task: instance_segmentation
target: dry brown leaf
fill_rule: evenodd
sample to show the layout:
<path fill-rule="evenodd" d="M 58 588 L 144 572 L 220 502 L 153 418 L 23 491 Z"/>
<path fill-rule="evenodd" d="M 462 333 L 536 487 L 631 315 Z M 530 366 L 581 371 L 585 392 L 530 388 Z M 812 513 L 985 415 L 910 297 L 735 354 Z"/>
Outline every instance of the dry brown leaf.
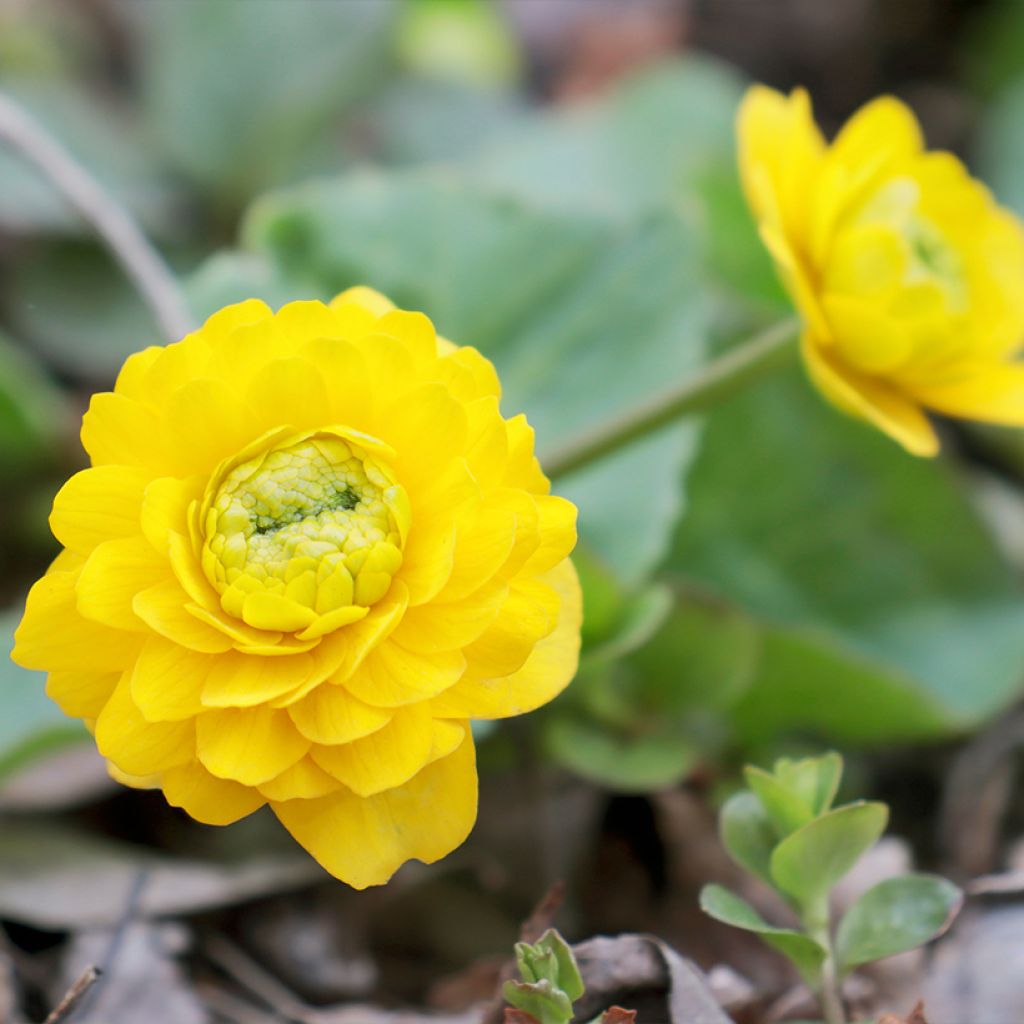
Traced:
<path fill-rule="evenodd" d="M 909 1015 L 905 1017 L 894 1014 L 885 1014 L 879 1019 L 878 1024 L 929 1024 L 924 1013 L 924 1005 L 923 1001 L 918 1001 L 911 1011 Z"/>

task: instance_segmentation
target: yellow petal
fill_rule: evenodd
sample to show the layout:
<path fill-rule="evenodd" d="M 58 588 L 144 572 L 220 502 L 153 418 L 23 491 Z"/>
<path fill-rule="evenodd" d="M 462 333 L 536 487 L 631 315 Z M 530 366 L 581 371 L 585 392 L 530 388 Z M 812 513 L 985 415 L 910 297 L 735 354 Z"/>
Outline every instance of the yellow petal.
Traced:
<path fill-rule="evenodd" d="M 305 358 L 293 357 L 286 359 L 276 359 L 270 362 L 253 377 L 246 394 L 248 413 L 246 425 L 251 436 L 283 424 L 300 429 L 323 427 L 331 422 L 331 403 L 327 388 L 320 370 Z"/>
<path fill-rule="evenodd" d="M 142 532 L 154 549 L 163 555 L 169 551 L 171 533 L 176 533 L 183 536 L 188 533 L 187 511 L 191 503 L 201 497 L 206 479 L 200 475 L 187 478 L 163 477 L 148 482 L 142 499 L 139 517 Z"/>
<path fill-rule="evenodd" d="M 493 363 L 472 346 L 450 347 L 442 351 L 438 366 L 441 379 L 448 385 L 453 395 L 463 401 L 471 401 L 487 397 L 501 399 L 501 385 Z M 439 349 L 445 349 L 439 343 Z"/>
<path fill-rule="evenodd" d="M 138 593 L 156 585 L 169 577 L 169 566 L 140 535 L 103 542 L 91 553 L 82 569 L 76 585 L 77 605 L 81 616 L 117 629 L 145 631 L 145 625 L 132 609 L 133 600 Z"/>
<path fill-rule="evenodd" d="M 119 672 L 90 672 L 67 670 L 49 672 L 46 687 L 46 694 L 56 702 L 64 713 L 72 717 L 95 719 L 112 694 L 120 677 Z"/>
<path fill-rule="evenodd" d="M 328 422 L 344 424 L 361 431 L 370 429 L 374 410 L 373 390 L 370 386 L 369 371 L 364 356 L 354 344 L 346 340 L 316 338 L 304 345 L 299 351 L 301 356 L 319 369 L 327 390 L 330 412 Z"/>
<path fill-rule="evenodd" d="M 151 723 L 146 721 L 131 695 L 130 674 L 126 673 L 121 679 L 96 721 L 95 738 L 100 753 L 114 763 L 120 770 L 129 774 L 143 776 L 162 772 L 192 760 L 195 752 L 195 726 L 193 721 Z"/>
<path fill-rule="evenodd" d="M 259 787 L 260 791 L 267 799 L 277 801 L 299 799 L 312 799 L 336 792 L 342 788 L 341 783 L 318 767 L 309 757 L 304 757 L 285 772 Z"/>
<path fill-rule="evenodd" d="M 461 649 L 481 635 L 498 614 L 507 594 L 507 585 L 500 583 L 489 583 L 460 602 L 451 604 L 432 603 L 409 609 L 393 634 L 395 640 L 408 649 L 426 654 Z"/>
<path fill-rule="evenodd" d="M 83 618 L 78 611 L 75 590 L 76 573 L 51 571 L 33 586 L 28 596 L 25 614 L 16 632 L 12 659 L 22 667 L 49 670 L 94 671 L 121 671 L 132 662 L 141 642 L 141 634 L 111 629 Z"/>
<path fill-rule="evenodd" d="M 506 677 L 486 680 L 467 676 L 431 702 L 431 711 L 438 716 L 461 718 L 504 718 L 528 712 L 550 701 L 569 683 L 575 674 L 578 663 L 582 614 L 582 598 L 577 575 L 571 561 L 567 560 L 540 578 L 558 592 L 560 598 L 559 621 L 553 632 L 539 642 L 521 669 Z"/>
<path fill-rule="evenodd" d="M 832 330 L 832 339 L 839 359 L 866 374 L 885 374 L 896 370 L 908 362 L 912 354 L 913 340 L 898 322 L 876 306 L 858 299 L 835 295 L 825 295 L 821 301 Z"/>
<path fill-rule="evenodd" d="M 313 746 L 311 757 L 319 766 L 358 795 L 369 796 L 403 784 L 430 762 L 451 752 L 461 742 L 463 727 L 455 723 L 433 719 L 424 704 L 414 704 L 396 709 L 390 722 L 381 729 L 364 738 L 336 746 Z"/>
<path fill-rule="evenodd" d="M 332 299 L 329 305 L 333 309 L 347 305 L 359 306 L 373 315 L 374 321 L 394 309 L 395 307 L 391 300 L 379 292 L 366 286 L 354 286 L 340 293 Z"/>
<path fill-rule="evenodd" d="M 66 547 L 85 553 L 107 540 L 138 533 L 142 496 L 149 477 L 142 468 L 109 465 L 82 470 L 71 477 L 56 495 L 50 518 L 50 526 L 56 538 Z"/>
<path fill-rule="evenodd" d="M 911 453 L 920 456 L 933 456 L 939 451 L 939 444 L 933 428 L 917 404 L 911 399 L 900 394 L 892 387 L 876 379 L 872 379 L 840 365 L 805 335 L 801 346 L 811 379 L 825 396 L 842 411 L 868 421 L 901 444 Z"/>
<path fill-rule="evenodd" d="M 516 579 L 510 585 L 507 597 L 498 615 L 481 636 L 464 649 L 471 674 L 485 677 L 506 676 L 521 668 L 537 644 L 554 630 L 560 616 L 561 595 L 552 587 L 540 580 Z"/>
<path fill-rule="evenodd" d="M 150 637 L 143 646 L 131 674 L 131 699 L 148 722 L 183 721 L 206 710 L 200 700 L 204 682 L 211 665 L 211 658 L 187 649 L 160 637 Z"/>
<path fill-rule="evenodd" d="M 447 516 L 430 518 L 424 517 L 414 521 L 403 555 L 400 577 L 409 590 L 410 604 L 415 605 L 422 604 L 434 598 L 449 580 L 453 570 L 456 546 L 456 524 Z"/>
<path fill-rule="evenodd" d="M 922 403 L 947 415 L 1012 426 L 1024 426 L 1024 365 L 1003 363 L 962 369 L 962 378 L 939 385 L 926 383 L 915 386 L 915 395 Z"/>
<path fill-rule="evenodd" d="M 539 545 L 523 565 L 522 573 L 532 575 L 547 571 L 567 558 L 575 546 L 577 537 L 576 523 L 577 517 L 576 506 L 564 498 L 552 495 L 535 495 L 534 500 L 538 513 Z"/>
<path fill-rule="evenodd" d="M 466 669 L 466 659 L 460 650 L 424 655 L 409 651 L 390 639 L 376 648 L 366 659 L 358 670 L 345 680 L 344 687 L 362 700 L 379 708 L 395 707 L 435 696 L 456 683 Z"/>
<path fill-rule="evenodd" d="M 257 790 L 232 781 L 215 777 L 195 760 L 187 764 L 164 772 L 161 778 L 161 784 L 166 800 L 173 806 L 181 808 L 194 819 L 208 825 L 228 825 L 251 814 L 265 803 L 263 795 Z"/>
<path fill-rule="evenodd" d="M 831 150 L 834 159 L 855 166 L 869 166 L 880 169 L 886 165 L 903 164 L 923 150 L 923 140 L 918 122 L 912 111 L 902 102 L 891 96 L 881 96 L 862 106 L 844 125 L 832 143 Z"/>
<path fill-rule="evenodd" d="M 83 418 L 81 440 L 94 465 L 114 464 L 144 467 L 167 467 L 167 455 L 160 443 L 159 420 L 152 408 L 122 395 L 106 392 L 93 395 L 88 410 Z"/>
<path fill-rule="evenodd" d="M 213 708 L 245 708 L 265 703 L 301 686 L 318 669 L 318 663 L 310 653 L 304 653 L 278 657 L 270 657 L 230 652 L 214 657 L 202 694 L 203 705 Z"/>
<path fill-rule="evenodd" d="M 205 339 L 212 345 L 217 345 L 242 326 L 256 323 L 272 318 L 272 311 L 262 300 L 250 299 L 224 307 L 211 315 L 205 322 L 200 330 Z"/>
<path fill-rule="evenodd" d="M 175 466 L 179 475 L 208 474 L 225 458 L 231 455 L 251 439 L 251 432 L 247 428 L 243 406 L 235 391 L 223 379 L 191 379 L 171 393 L 163 403 L 162 429 L 165 449 L 175 454 Z"/>
<path fill-rule="evenodd" d="M 302 699 L 288 706 L 288 712 L 299 731 L 310 740 L 318 744 L 329 745 L 343 744 L 366 736 L 384 727 L 393 717 L 391 712 L 378 707 L 370 706 L 348 692 L 346 688 L 340 685 L 322 684 Z"/>
<path fill-rule="evenodd" d="M 457 531 L 456 550 L 452 572 L 438 598 L 443 604 L 459 601 L 495 577 L 509 559 L 516 539 L 518 518 L 514 510 L 499 506 L 480 508 L 459 521 Z M 530 506 L 533 511 L 533 520 L 537 520 L 533 499 L 529 498 Z"/>
<path fill-rule="evenodd" d="M 507 421 L 508 457 L 503 482 L 507 487 L 520 488 L 534 494 L 547 494 L 550 489 L 550 483 L 544 475 L 535 454 L 535 433 L 528 423 L 524 415 L 520 414 Z"/>
<path fill-rule="evenodd" d="M 288 769 L 307 753 L 311 745 L 295 728 L 286 712 L 263 707 L 209 711 L 196 718 L 196 750 L 200 761 L 214 775 L 252 786 L 267 782 Z"/>
<path fill-rule="evenodd" d="M 754 86 L 748 90 L 740 105 L 737 117 L 740 172 L 747 198 L 758 220 L 772 219 L 790 240 L 803 237 L 807 212 L 815 178 L 820 170 L 825 144 L 812 116 L 810 101 L 806 91 L 799 89 L 787 96 L 761 86 Z"/>
<path fill-rule="evenodd" d="M 404 862 L 414 858 L 430 864 L 447 855 L 464 841 L 476 820 L 477 786 L 473 741 L 468 732 L 458 750 L 422 770 L 409 783 L 366 799 L 345 790 L 314 800 L 293 800 L 272 803 L 272 809 L 291 834 L 329 873 L 357 889 L 385 883 Z"/>
<path fill-rule="evenodd" d="M 193 651 L 211 654 L 222 653 L 232 649 L 233 643 L 231 638 L 198 618 L 188 610 L 189 598 L 176 579 L 168 579 L 135 595 L 132 605 L 135 615 L 159 635 Z"/>

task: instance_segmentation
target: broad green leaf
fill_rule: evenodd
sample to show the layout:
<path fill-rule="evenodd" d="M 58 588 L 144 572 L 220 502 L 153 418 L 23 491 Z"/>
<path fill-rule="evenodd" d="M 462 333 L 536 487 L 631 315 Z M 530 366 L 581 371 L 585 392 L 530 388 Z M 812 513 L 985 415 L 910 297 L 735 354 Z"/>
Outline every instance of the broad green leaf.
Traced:
<path fill-rule="evenodd" d="M 359 282 L 388 293 L 401 307 L 425 310 L 445 336 L 477 347 L 495 360 L 502 378 L 506 412 L 525 411 L 538 433 L 541 453 L 603 421 L 672 379 L 686 376 L 702 363 L 707 325 L 696 243 L 689 222 L 674 211 L 625 225 L 611 217 L 550 211 L 441 173 L 352 176 L 273 194 L 255 205 L 242 232 L 248 251 L 271 261 L 275 279 L 301 281 L 312 295 L 326 297 Z M 629 452 L 559 482 L 560 490 L 579 504 L 581 535 L 628 584 L 641 582 L 665 555 L 667 538 L 682 507 L 682 477 L 695 451 L 695 424 L 667 429 Z"/>
<path fill-rule="evenodd" d="M 754 766 L 747 766 L 744 770 L 744 776 L 747 784 L 761 803 L 772 823 L 776 833 L 780 839 L 790 834 L 809 822 L 814 816 L 813 810 L 801 796 L 788 787 L 774 775 Z"/>
<path fill-rule="evenodd" d="M 136 15 L 141 21 L 142 51 L 140 61 L 147 124 L 152 132 L 154 148 L 217 203 L 231 207 L 269 186 L 307 172 L 337 167 L 338 143 L 333 121 L 381 81 L 387 70 L 394 18 L 401 6 L 391 0 L 348 0 L 341 4 L 313 0 L 252 4 L 250 0 L 219 0 L 215 3 L 183 3 L 161 0 L 138 5 Z"/>
<path fill-rule="evenodd" d="M 631 596 L 622 598 L 617 618 L 600 642 L 590 647 L 585 656 L 588 664 L 604 661 L 611 661 L 642 648 L 663 625 L 673 606 L 673 595 L 668 587 L 656 583 Z"/>
<path fill-rule="evenodd" d="M 575 708 L 554 711 L 544 719 L 544 743 L 549 756 L 579 775 L 612 789 L 625 792 L 645 793 L 674 785 L 686 778 L 696 759 L 696 751 L 690 739 L 673 723 L 635 727 L 615 725 L 590 719 L 584 710 Z"/>
<path fill-rule="evenodd" d="M 740 700 L 751 682 L 758 659 L 759 643 L 756 627 L 749 618 L 730 609 L 691 598 L 685 594 L 679 596 L 675 609 L 652 639 L 629 656 L 628 667 L 635 680 L 633 687 L 637 702 L 665 717 L 675 716 L 694 722 L 696 732 L 708 737 L 722 730 L 721 714 Z"/>
<path fill-rule="evenodd" d="M 771 869 L 772 853 L 778 841 L 778 837 L 762 804 L 752 792 L 742 791 L 731 796 L 723 806 L 719 818 L 720 835 L 726 850 L 735 862 L 770 886 L 774 887 Z"/>
<path fill-rule="evenodd" d="M 125 358 L 135 351 L 164 341 L 149 309 L 108 253 L 95 243 L 69 241 L 39 247 L 34 259 L 20 263 L 11 269 L 12 290 L 20 297 L 12 312 L 18 330 L 48 362 L 66 373 L 109 387 Z"/>
<path fill-rule="evenodd" d="M 4 652 L 0 660 L 0 777 L 15 771 L 36 758 L 67 745 L 88 740 L 88 734 L 80 722 L 68 719 L 45 694 L 45 673 L 25 670 L 11 662 L 7 654 L 13 646 L 13 634 L 23 612 L 20 606 L 0 614 L 0 646 Z"/>
<path fill-rule="evenodd" d="M 518 982 L 510 980 L 505 982 L 503 991 L 506 1001 L 516 1008 L 532 1015 L 539 1024 L 569 1024 L 572 1018 L 572 1005 L 565 993 L 554 987 L 550 981 L 545 980 L 529 983 Z"/>
<path fill-rule="evenodd" d="M 778 760 L 774 766 L 774 773 L 781 783 L 799 796 L 815 816 L 830 808 L 839 788 L 843 768 L 842 757 L 834 751 L 818 757 L 795 760 L 785 758 Z"/>
<path fill-rule="evenodd" d="M 817 907 L 825 899 L 832 888 L 853 866 L 863 853 L 875 843 L 884 830 L 888 817 L 888 809 L 881 803 L 857 802 L 831 811 L 817 818 L 782 840 L 771 854 L 770 875 L 775 887 L 790 897 L 804 910 Z"/>
<path fill-rule="evenodd" d="M 1019 214 L 1024 213 L 1024 183 L 1014 169 L 1019 168 L 1024 157 L 1024 126 L 1021 121 L 1024 110 L 1024 77 L 1016 77 L 988 104 L 981 122 L 976 144 L 979 169 L 999 200 L 1008 205 Z"/>
<path fill-rule="evenodd" d="M 864 741 L 920 737 L 970 727 L 1007 705 L 1019 693 L 1024 672 L 1024 602 L 1021 591 L 972 506 L 964 485 L 947 461 L 914 459 L 871 427 L 844 417 L 823 401 L 794 366 L 709 414 L 701 450 L 688 479 L 688 504 L 670 563 L 679 576 L 707 587 L 759 618 L 768 629 L 761 672 L 781 688 L 777 691 L 760 680 L 736 711 L 743 727 L 762 732 L 812 724 L 823 736 Z"/>
<path fill-rule="evenodd" d="M 81 88 L 69 88 L 65 81 L 35 77 L 12 78 L 0 76 L 0 86 L 30 113 L 65 148 L 151 232 L 166 233 L 172 225 L 176 194 L 142 141 L 140 124 L 123 111 L 116 112 Z M 6 146 L 0 146 L 0 224 L 14 231 L 76 236 L 91 234 L 92 230 L 49 181 L 30 163 Z"/>
<path fill-rule="evenodd" d="M 757 934 L 764 942 L 784 955 L 792 962 L 808 985 L 815 989 L 819 983 L 821 968 L 827 954 L 825 949 L 811 937 L 796 930 L 780 928 L 769 925 L 753 907 L 740 897 L 720 885 L 713 884 L 704 886 L 700 894 L 700 904 L 705 913 L 722 922 Z"/>
<path fill-rule="evenodd" d="M 547 979 L 574 1002 L 582 996 L 584 989 L 583 982 L 574 956 L 570 947 L 556 930 L 550 928 L 533 944 L 522 942 L 515 944 L 515 953 L 518 968 L 524 981 L 533 982 Z"/>
<path fill-rule="evenodd" d="M 537 115 L 483 151 L 473 165 L 473 174 L 507 191 L 558 210 L 608 211 L 626 218 L 688 200 L 695 176 L 732 163 L 734 148 L 734 117 L 744 84 L 732 68 L 705 57 L 689 56 L 681 60 L 669 61 L 633 76 L 598 101 Z"/>
<path fill-rule="evenodd" d="M 766 627 L 760 632 L 759 657 L 752 671 L 753 681 L 729 713 L 739 741 L 755 748 L 788 733 L 817 735 L 838 743 L 872 745 L 940 736 L 957 728 L 954 715 L 916 679 L 857 652 L 820 629 Z"/>
<path fill-rule="evenodd" d="M 58 446 L 69 426 L 69 418 L 57 389 L 27 352 L 18 348 L 4 336 L 0 334 L 0 480 L 20 478 L 31 468 L 54 460 Z"/>
<path fill-rule="evenodd" d="M 935 875 L 911 874 L 882 881 L 860 896 L 843 917 L 836 934 L 836 955 L 840 970 L 844 973 L 859 965 L 898 954 L 922 945 L 943 932 L 958 912 L 963 898 L 962 890 L 945 879 Z"/>
<path fill-rule="evenodd" d="M 397 45 L 399 58 L 406 68 L 427 78 L 466 83 L 493 89 L 514 84 L 520 73 L 522 62 L 517 36 L 495 0 L 477 0 L 469 4 L 462 0 L 413 0 L 405 3 L 398 30 Z"/>

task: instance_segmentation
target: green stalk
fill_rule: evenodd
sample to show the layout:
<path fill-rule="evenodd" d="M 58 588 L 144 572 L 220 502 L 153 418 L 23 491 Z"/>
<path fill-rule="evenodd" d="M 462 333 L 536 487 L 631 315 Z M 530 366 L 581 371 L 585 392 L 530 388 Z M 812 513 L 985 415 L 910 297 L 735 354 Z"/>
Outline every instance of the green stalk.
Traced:
<path fill-rule="evenodd" d="M 561 477 L 609 455 L 681 417 L 710 408 L 779 366 L 791 355 L 798 329 L 796 321 L 786 319 L 733 348 L 706 366 L 697 374 L 647 399 L 620 415 L 570 440 L 540 459 L 549 478 Z"/>
<path fill-rule="evenodd" d="M 827 895 L 819 904 L 809 909 L 804 916 L 804 926 L 809 935 L 813 938 L 825 949 L 827 954 L 821 970 L 817 994 L 820 1002 L 825 1024 L 846 1024 L 846 1019 L 839 991 L 839 983 L 831 934 L 831 917 Z"/>

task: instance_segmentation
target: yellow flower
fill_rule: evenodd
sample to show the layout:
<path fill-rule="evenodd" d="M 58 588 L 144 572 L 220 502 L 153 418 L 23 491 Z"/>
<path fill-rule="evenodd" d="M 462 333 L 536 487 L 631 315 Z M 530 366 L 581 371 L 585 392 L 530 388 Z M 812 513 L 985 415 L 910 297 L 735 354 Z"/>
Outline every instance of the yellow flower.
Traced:
<path fill-rule="evenodd" d="M 1024 425 L 1024 366 L 1013 361 L 1024 340 L 1024 235 L 1014 215 L 996 205 L 985 187 L 970 177 L 954 155 L 926 151 L 915 116 L 900 102 L 887 96 L 867 104 L 845 125 L 831 145 L 826 145 L 814 122 L 807 93 L 799 89 L 787 97 L 757 85 L 745 97 L 738 115 L 739 162 L 744 188 L 764 240 L 803 318 L 802 351 L 813 381 L 836 406 L 872 423 L 918 455 L 935 455 L 939 444 L 923 408 L 950 415 L 1012 425 Z"/>
<path fill-rule="evenodd" d="M 475 749 L 467 720 L 514 716 L 546 703 L 569 682 L 577 665 L 581 605 L 578 581 L 568 555 L 575 543 L 575 507 L 554 495 L 535 458 L 533 433 L 523 417 L 502 418 L 495 369 L 476 350 L 439 339 L 425 315 L 400 311 L 369 289 L 352 289 L 330 303 L 294 302 L 274 314 L 258 300 L 227 307 L 180 343 L 130 356 L 112 392 L 94 396 L 81 433 L 93 465 L 70 479 L 55 499 L 50 525 L 65 549 L 30 593 L 13 656 L 21 665 L 49 671 L 48 692 L 68 714 L 85 719 L 114 775 L 129 784 L 160 786 L 168 801 L 204 823 L 228 824 L 268 803 L 288 830 L 330 873 L 359 888 L 384 882 L 410 857 L 433 863 L 464 841 L 476 817 Z"/>

